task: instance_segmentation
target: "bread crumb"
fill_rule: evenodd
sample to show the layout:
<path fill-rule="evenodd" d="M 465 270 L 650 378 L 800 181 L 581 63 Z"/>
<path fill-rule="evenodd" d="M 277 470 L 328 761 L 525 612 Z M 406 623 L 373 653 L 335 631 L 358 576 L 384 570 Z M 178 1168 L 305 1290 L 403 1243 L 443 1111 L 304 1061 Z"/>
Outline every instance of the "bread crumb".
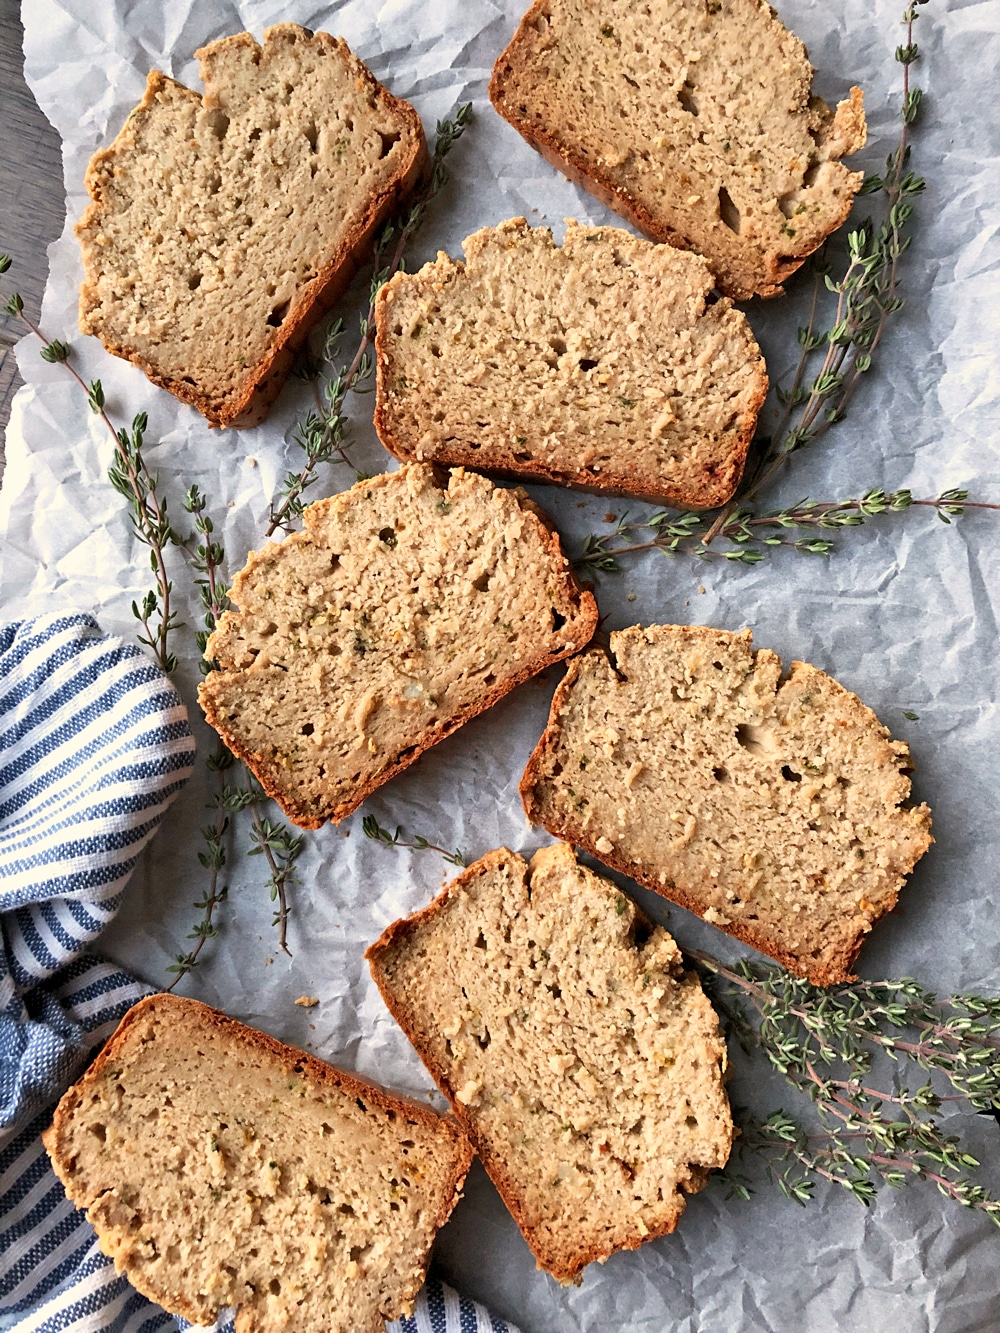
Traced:
<path fill-rule="evenodd" d="M 309 1008 L 315 1007 L 319 1002 L 318 997 L 303 995 L 294 1000 L 295 1005 L 302 1007 Z"/>
<path fill-rule="evenodd" d="M 614 849 L 614 843 L 607 837 L 602 835 L 600 838 L 598 838 L 595 845 L 598 852 L 605 855 L 610 854 Z"/>

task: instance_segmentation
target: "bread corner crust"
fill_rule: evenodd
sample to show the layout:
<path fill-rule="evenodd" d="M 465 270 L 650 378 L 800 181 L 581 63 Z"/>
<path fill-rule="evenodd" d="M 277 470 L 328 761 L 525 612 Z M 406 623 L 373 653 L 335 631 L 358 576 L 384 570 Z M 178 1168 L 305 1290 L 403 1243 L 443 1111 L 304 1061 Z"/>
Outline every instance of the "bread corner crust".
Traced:
<path fill-rule="evenodd" d="M 506 98 L 505 77 L 535 21 L 546 12 L 549 0 L 533 0 L 531 7 L 523 16 L 511 40 L 494 64 L 488 91 L 493 108 L 553 167 L 628 221 L 651 240 L 701 254 L 691 241 L 651 214 L 629 191 L 598 170 L 581 155 L 539 126 L 531 125 Z M 762 271 L 718 269 L 713 261 L 703 255 L 715 274 L 719 292 L 736 301 L 747 301 L 754 297 L 769 298 L 784 295 L 784 284 L 825 241 L 826 236 L 800 255 L 789 256 L 761 253 Z M 840 228 L 846 221 L 864 177 L 861 172 L 853 174 L 853 188 L 846 191 L 845 205 L 827 236 Z M 850 101 L 852 126 L 857 123 L 859 89 L 852 87 Z M 850 152 L 864 146 L 863 137 Z M 863 110 L 860 124 L 864 125 Z"/>
<path fill-rule="evenodd" d="M 249 370 L 235 390 L 221 401 L 210 398 L 188 383 L 160 374 L 142 354 L 89 327 L 87 315 L 93 308 L 93 285 L 86 272 L 79 293 L 79 328 L 84 334 L 97 334 L 108 353 L 137 365 L 150 381 L 201 412 L 212 426 L 236 428 L 254 427 L 265 419 L 312 327 L 332 309 L 373 251 L 376 232 L 395 207 L 429 172 L 430 160 L 421 120 L 414 107 L 385 88 L 341 40 L 321 32 L 317 37 L 348 52 L 358 68 L 357 72 L 375 91 L 377 99 L 408 123 L 413 136 L 413 150 L 386 188 L 369 200 L 365 213 L 348 234 L 337 253 L 311 283 L 308 298 L 296 302 L 263 359 Z M 123 142 L 132 114 L 149 108 L 163 88 L 170 85 L 192 91 L 155 69 L 148 74 L 146 91 L 113 142 L 90 160 L 84 182 L 91 201 L 73 228 L 79 241 L 103 214 L 97 187 L 99 165 L 112 161 Z M 264 37 L 285 35 L 288 29 L 312 38 L 309 30 L 287 22 L 265 30 Z M 222 39 L 223 44 L 247 40 L 257 46 L 250 33 L 241 33 Z M 200 61 L 210 48 L 201 48 L 196 54 Z"/>

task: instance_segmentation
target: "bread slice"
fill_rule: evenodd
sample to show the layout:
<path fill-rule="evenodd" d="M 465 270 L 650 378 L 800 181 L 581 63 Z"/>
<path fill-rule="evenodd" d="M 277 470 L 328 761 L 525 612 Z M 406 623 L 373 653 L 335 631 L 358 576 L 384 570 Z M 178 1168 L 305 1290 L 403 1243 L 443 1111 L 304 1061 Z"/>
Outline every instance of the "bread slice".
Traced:
<path fill-rule="evenodd" d="M 205 97 L 155 71 L 150 74 L 145 95 L 110 148 L 93 157 L 85 181 L 92 201 L 77 226 L 86 270 L 80 298 L 80 329 L 100 337 L 108 351 L 134 362 L 156 383 L 192 405 L 218 426 L 245 426 L 262 420 L 309 328 L 337 300 L 370 250 L 374 232 L 400 196 L 414 185 L 428 158 L 421 123 L 413 107 L 388 93 L 341 40 L 288 23 L 266 29 L 261 47 L 247 31 L 215 42 L 198 51 Z"/>
<path fill-rule="evenodd" d="M 431 466 L 416 464 L 365 481 L 304 511 L 305 530 L 250 555 L 230 594 L 238 610 L 225 613 L 206 650 L 220 667 L 205 679 L 198 694 L 208 720 L 296 824 L 310 829 L 347 816 L 372 792 L 441 740 L 533 675 L 586 646 L 597 624 L 594 596 L 579 589 L 555 532 L 523 493 L 499 489 L 483 478 L 460 469 L 439 476 Z"/>
<path fill-rule="evenodd" d="M 238 1333 L 382 1333 L 386 1321 L 407 1310 L 423 1282 L 432 1240 L 456 1203 L 473 1154 L 457 1125 L 191 1000 L 160 993 L 133 1007 L 92 1067 L 63 1097 L 43 1141 L 67 1193 L 97 1230 L 99 1245 L 136 1288 L 170 1312 L 199 1324 L 211 1324 L 222 1307 L 237 1307 Z"/>
<path fill-rule="evenodd" d="M 458 877 L 423 911 L 391 925 L 367 953 L 373 976 L 389 1008 L 450 1102 L 541 1267 L 564 1282 L 576 1280 L 586 1264 L 675 1230 L 687 1196 L 705 1186 L 710 1169 L 726 1164 L 734 1130 L 723 1082 L 726 1057 L 716 1015 L 669 933 L 649 922 L 616 886 L 578 863 L 570 846 L 561 844 L 538 851 L 530 863 L 505 849 L 490 853 Z"/>
<path fill-rule="evenodd" d="M 893 741 L 871 710 L 824 672 L 796 661 L 785 680 L 776 653 L 751 648 L 751 632 L 732 633 L 703 627 L 637 626 L 611 635 L 611 652 L 592 651 L 572 663 L 555 695 L 547 729 L 530 759 L 520 785 L 527 817 L 756 948 L 818 986 L 847 981 L 865 935 L 895 904 L 905 877 L 931 844 L 928 807 L 909 807 L 911 758 L 906 743 Z"/>
<path fill-rule="evenodd" d="M 598 9 L 587 0 L 535 0 L 494 69 L 489 92 L 495 108 L 546 158 L 653 239 L 695 249 L 709 261 L 722 292 L 737 299 L 778 294 L 782 284 L 847 216 L 863 175 L 848 171 L 839 160 L 863 147 L 866 136 L 862 94 L 856 87 L 835 112 L 810 92 L 814 72 L 802 43 L 785 29 L 765 0 L 654 0 L 639 6 L 628 0 L 605 0 Z"/>
<path fill-rule="evenodd" d="M 376 305 L 377 390 L 375 424 L 382 442 L 397 457 L 471 466 L 501 473 L 634 495 L 682 507 L 707 508 L 725 503 L 737 487 L 768 383 L 763 360 L 745 317 L 724 300 L 707 303 L 715 280 L 700 257 L 646 242 L 619 228 L 567 225 L 565 241 L 557 247 L 548 228 L 533 229 L 521 217 L 473 234 L 463 244 L 468 263 L 454 262 L 443 253 L 414 275 L 399 273 L 381 289 Z"/>

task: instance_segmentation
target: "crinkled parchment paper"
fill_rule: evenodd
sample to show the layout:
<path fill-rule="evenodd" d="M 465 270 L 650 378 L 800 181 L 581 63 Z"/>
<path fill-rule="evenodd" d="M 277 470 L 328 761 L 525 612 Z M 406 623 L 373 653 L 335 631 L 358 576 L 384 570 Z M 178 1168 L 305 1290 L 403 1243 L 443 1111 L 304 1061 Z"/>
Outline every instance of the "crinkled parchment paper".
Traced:
<path fill-rule="evenodd" d="M 861 956 L 864 975 L 916 975 L 935 988 L 1000 990 L 1000 829 L 994 797 L 1000 745 L 996 671 L 1000 518 L 975 512 L 947 528 L 925 509 L 842 535 L 830 560 L 781 551 L 757 568 L 646 553 L 597 587 L 609 627 L 662 621 L 754 628 L 757 644 L 816 664 L 856 691 L 915 752 L 917 797 L 932 804 L 937 842 Z M 477 120 L 450 160 L 453 181 L 431 211 L 411 259 L 422 262 L 479 227 L 519 214 L 560 227 L 567 216 L 603 222 L 614 218 L 544 163 L 488 106 L 487 76 L 521 13 L 516 0 L 357 0 L 338 6 L 299 0 L 25 0 L 27 78 L 63 138 L 70 222 L 54 247 L 42 322 L 48 336 L 73 340 L 75 363 L 86 379 L 101 377 L 115 418 L 149 412 L 149 457 L 181 526 L 180 494 L 194 481 L 207 493 L 233 570 L 260 539 L 268 502 L 296 454 L 290 439 L 308 390 L 290 382 L 265 425 L 245 432 L 210 431 L 203 419 L 74 331 L 79 255 L 69 227 L 83 206 L 86 160 L 118 131 L 153 66 L 197 87 L 196 47 L 232 32 L 288 19 L 343 35 L 394 92 L 414 101 L 429 130 L 461 100 L 474 100 Z M 921 1185 L 882 1195 L 869 1211 L 831 1187 L 804 1210 L 764 1185 L 750 1203 L 727 1199 L 717 1185 L 692 1200 L 677 1234 L 588 1270 L 581 1288 L 562 1290 L 540 1273 L 486 1178 L 478 1171 L 436 1250 L 441 1275 L 532 1333 L 803 1330 L 963 1333 L 1000 1328 L 1000 1232 Z M 1000 55 L 1000 5 L 938 0 L 921 9 L 917 36 L 926 56 L 914 75 L 927 93 L 913 164 L 928 179 L 913 247 L 902 264 L 907 304 L 843 423 L 789 468 L 774 501 L 851 496 L 873 486 L 910 487 L 919 497 L 966 485 L 977 498 L 1000 500 L 997 448 L 998 126 L 993 108 Z M 220 935 L 184 989 L 280 1036 L 404 1090 L 425 1093 L 431 1084 L 371 985 L 361 953 L 389 921 L 426 903 L 448 869 L 435 854 L 386 850 L 364 840 L 359 816 L 309 836 L 292 899 L 291 960 L 279 954 L 259 857 L 234 856 Z M 4 539 L 0 608 L 5 619 L 55 608 L 93 610 L 108 631 L 134 632 L 129 603 L 150 584 L 146 554 L 133 543 L 123 505 L 105 481 L 111 443 L 62 367 L 45 365 L 31 340 L 18 353 L 26 385 L 14 404 L 0 517 Z M 433 751 L 366 803 L 379 820 L 477 857 L 502 843 L 528 853 L 547 838 L 524 823 L 515 784 L 546 717 L 554 675 L 529 684 Z M 822 96 L 838 98 L 856 81 L 865 88 L 872 140 L 857 165 L 876 170 L 895 141 L 900 69 L 894 62 L 901 0 L 784 0 L 781 17 L 808 43 Z M 205 876 L 197 861 L 208 787 L 194 779 L 144 860 L 103 948 L 154 983 L 174 955 L 185 948 Z M 786 299 L 749 307 L 774 377 L 788 372 L 808 290 L 800 280 Z M 624 503 L 535 487 L 572 549 Z M 638 894 L 683 942 L 735 956 L 730 940 L 689 915 Z M 358 464 L 376 472 L 392 465 L 372 433 L 368 396 L 355 402 Z M 992 1121 L 968 1115 L 957 1127 L 987 1164 L 1000 1158 L 1000 1133 Z M 739 1055 L 734 1100 L 771 1110 Z M 194 711 L 197 669 L 189 649 L 180 680 Z M 344 468 L 327 471 L 312 498 L 349 483 Z M 358 283 L 343 306 L 349 329 L 363 292 Z M 314 1009 L 294 1007 L 303 991 L 321 999 Z M 176 589 L 189 584 L 176 552 Z M 191 625 L 199 613 L 188 595 L 183 612 Z"/>

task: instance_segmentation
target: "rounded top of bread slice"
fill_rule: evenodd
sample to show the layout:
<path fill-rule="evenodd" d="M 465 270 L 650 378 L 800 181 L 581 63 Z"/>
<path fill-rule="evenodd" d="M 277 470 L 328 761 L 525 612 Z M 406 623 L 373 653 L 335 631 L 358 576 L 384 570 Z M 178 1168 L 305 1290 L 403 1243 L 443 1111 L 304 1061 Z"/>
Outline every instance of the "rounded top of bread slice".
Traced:
<path fill-rule="evenodd" d="M 461 874 L 425 910 L 391 925 L 366 954 L 380 991 L 459 1117 L 541 1266 L 562 1281 L 576 1281 L 585 1265 L 674 1230 L 689 1195 L 704 1187 L 711 1169 L 726 1164 L 734 1132 L 723 1080 L 725 1049 L 713 1009 L 670 935 L 649 922 L 614 884 L 578 863 L 570 846 L 541 848 L 529 863 L 504 848 L 490 853 Z"/>
<path fill-rule="evenodd" d="M 871 709 L 829 675 L 805 663 L 794 662 L 786 676 L 775 652 L 752 649 L 750 630 L 735 633 L 698 626 L 636 626 L 611 634 L 610 653 L 594 649 L 572 663 L 554 698 L 548 726 L 526 768 L 520 788 L 529 818 L 776 959 L 819 986 L 847 981 L 866 934 L 895 904 L 904 880 L 931 843 L 929 809 L 910 805 L 912 760 L 906 743 L 892 740 Z"/>
<path fill-rule="evenodd" d="M 397 456 L 634 495 L 684 507 L 707 508 L 727 502 L 738 484 L 767 384 L 764 362 L 745 317 L 725 300 L 710 300 L 715 279 L 702 258 L 644 240 L 620 228 L 568 224 L 564 240 L 556 245 L 550 230 L 516 218 L 477 232 L 464 241 L 465 264 L 443 255 L 414 274 L 398 274 L 380 290 L 376 303 L 377 388 L 375 422 L 382 442 Z"/>
<path fill-rule="evenodd" d="M 587 0 L 536 0 L 495 65 L 489 94 L 497 110 L 544 155 L 654 239 L 695 249 L 709 261 L 722 291 L 737 298 L 778 293 L 784 280 L 846 219 L 863 175 L 850 172 L 839 160 L 863 147 L 866 133 L 861 90 L 855 88 L 835 112 L 810 92 L 814 72 L 802 43 L 785 28 L 765 0 L 656 0 L 639 7 L 627 0 L 608 0 L 597 9 Z"/>
<path fill-rule="evenodd" d="M 97 1060 L 61 1100 L 44 1143 L 72 1202 L 86 1210 L 102 1248 L 137 1289 L 172 1312 L 200 1324 L 211 1323 L 222 1308 L 235 1307 L 241 1333 L 384 1333 L 385 1321 L 407 1312 L 423 1281 L 433 1236 L 454 1209 L 472 1152 L 455 1122 L 296 1050 L 195 1001 L 159 993 L 132 1008 Z"/>
<path fill-rule="evenodd" d="M 422 128 L 415 110 L 382 87 L 342 40 L 288 23 L 268 28 L 260 46 L 247 31 L 213 43 L 198 51 L 205 96 L 153 71 L 145 93 L 112 145 L 92 159 L 85 182 L 92 201 L 77 226 L 85 269 L 80 299 L 81 330 L 99 336 L 109 350 L 138 364 L 152 380 L 193 405 L 217 425 L 244 424 L 259 419 L 274 395 L 307 328 L 336 298 L 356 271 L 357 256 L 401 192 L 413 186 L 427 157 Z"/>
<path fill-rule="evenodd" d="M 305 828 L 344 818 L 371 792 L 529 677 L 586 646 L 596 626 L 597 608 L 592 594 L 581 589 L 544 514 L 521 492 L 503 489 L 463 469 L 439 473 L 426 464 L 414 464 L 364 481 L 304 510 L 305 530 L 250 554 L 230 593 L 235 608 L 222 616 L 206 650 L 218 666 L 202 684 L 199 694 L 207 719 L 294 821 Z"/>

